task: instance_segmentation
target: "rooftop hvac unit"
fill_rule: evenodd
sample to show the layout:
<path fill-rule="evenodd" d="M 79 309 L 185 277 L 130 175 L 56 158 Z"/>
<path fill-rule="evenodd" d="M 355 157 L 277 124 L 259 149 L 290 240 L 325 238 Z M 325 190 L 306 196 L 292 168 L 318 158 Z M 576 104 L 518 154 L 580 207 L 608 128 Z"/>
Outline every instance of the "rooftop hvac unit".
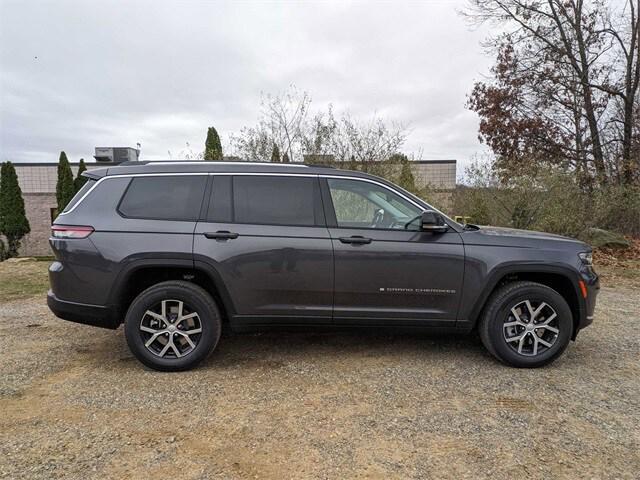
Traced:
<path fill-rule="evenodd" d="M 106 163 L 117 164 L 129 161 L 137 161 L 138 159 L 139 151 L 130 147 L 95 147 L 95 153 L 94 157 L 98 163 Z"/>

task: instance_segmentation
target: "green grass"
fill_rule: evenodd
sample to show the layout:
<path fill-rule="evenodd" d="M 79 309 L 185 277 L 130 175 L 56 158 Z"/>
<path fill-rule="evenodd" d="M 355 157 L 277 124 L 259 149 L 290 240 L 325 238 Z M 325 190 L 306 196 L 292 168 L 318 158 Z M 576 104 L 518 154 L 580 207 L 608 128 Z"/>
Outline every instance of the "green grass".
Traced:
<path fill-rule="evenodd" d="M 49 287 L 48 276 L 48 267 L 50 263 L 50 259 L 43 261 L 39 259 L 21 262 L 16 262 L 6 261 L 0 263 L 0 303 L 36 296 L 45 295 Z"/>

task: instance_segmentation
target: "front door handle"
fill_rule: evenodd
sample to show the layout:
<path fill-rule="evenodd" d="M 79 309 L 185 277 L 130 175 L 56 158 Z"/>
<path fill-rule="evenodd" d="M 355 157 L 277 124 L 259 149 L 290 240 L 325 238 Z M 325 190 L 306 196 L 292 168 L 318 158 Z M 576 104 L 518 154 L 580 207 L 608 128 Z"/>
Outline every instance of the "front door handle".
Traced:
<path fill-rule="evenodd" d="M 349 237 L 339 237 L 340 242 L 347 244 L 368 244 L 372 242 L 372 238 L 366 238 L 362 236 L 351 236 Z"/>
<path fill-rule="evenodd" d="M 209 239 L 236 239 L 239 235 L 238 233 L 226 231 L 217 231 L 215 232 L 206 232 L 205 231 L 204 236 Z"/>

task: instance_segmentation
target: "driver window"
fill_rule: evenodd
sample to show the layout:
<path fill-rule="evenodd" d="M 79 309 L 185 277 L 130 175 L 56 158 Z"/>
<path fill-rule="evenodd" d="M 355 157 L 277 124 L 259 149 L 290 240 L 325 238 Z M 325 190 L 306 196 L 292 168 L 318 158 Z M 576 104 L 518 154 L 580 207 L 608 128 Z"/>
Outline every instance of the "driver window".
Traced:
<path fill-rule="evenodd" d="M 365 181 L 338 179 L 327 179 L 335 211 L 338 227 L 351 228 L 403 229 L 412 230 L 418 230 L 419 224 L 415 219 L 420 217 L 422 210 L 386 188 Z"/>

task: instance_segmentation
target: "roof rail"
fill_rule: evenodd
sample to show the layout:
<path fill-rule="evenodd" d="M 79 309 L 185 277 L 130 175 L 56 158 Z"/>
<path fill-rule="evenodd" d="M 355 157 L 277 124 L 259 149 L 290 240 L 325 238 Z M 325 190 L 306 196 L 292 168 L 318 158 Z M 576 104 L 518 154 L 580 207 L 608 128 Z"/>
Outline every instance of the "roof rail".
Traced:
<path fill-rule="evenodd" d="M 322 164 L 304 164 L 309 167 L 320 168 L 335 169 L 336 167 L 332 165 Z"/>
<path fill-rule="evenodd" d="M 123 162 L 116 165 L 114 166 L 126 166 L 145 165 L 151 163 L 150 161 L 125 161 L 127 162 Z"/>
<path fill-rule="evenodd" d="M 132 162 L 132 165 L 146 164 L 163 165 L 200 165 L 204 164 L 217 165 L 251 165 L 274 166 L 309 167 L 310 165 L 299 163 L 285 163 L 267 162 L 245 161 L 209 161 L 195 160 L 197 161 L 189 160 L 161 160 L 157 161 Z"/>

